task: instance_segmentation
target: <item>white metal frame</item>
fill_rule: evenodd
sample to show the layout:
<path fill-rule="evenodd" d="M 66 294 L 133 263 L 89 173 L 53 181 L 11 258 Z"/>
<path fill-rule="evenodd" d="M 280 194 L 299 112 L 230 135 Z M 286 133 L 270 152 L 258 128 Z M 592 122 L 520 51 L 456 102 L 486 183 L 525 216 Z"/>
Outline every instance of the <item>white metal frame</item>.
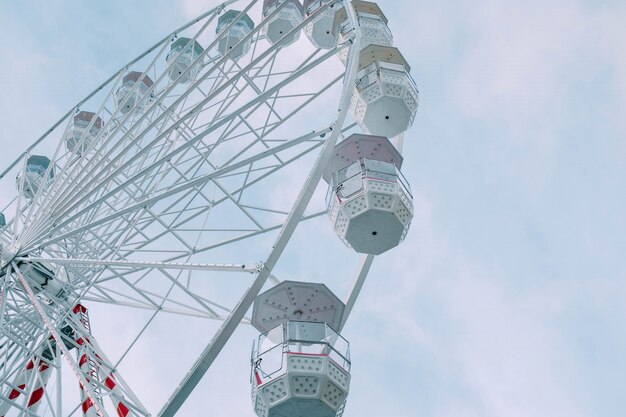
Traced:
<path fill-rule="evenodd" d="M 116 363 L 106 362 L 115 370 L 160 311 L 224 321 L 222 325 L 158 415 L 174 416 L 228 341 L 268 279 L 278 282 L 272 273 L 299 223 L 324 214 L 323 210 L 305 214 L 336 142 L 356 124 L 345 122 L 358 66 L 360 31 L 352 4 L 344 1 L 354 32 L 346 43 L 328 51 L 315 50 L 295 63 L 285 57 L 290 52 L 279 43 L 270 46 L 262 37 L 261 23 L 241 42 L 253 41 L 247 59 L 236 62 L 215 54 L 216 39 L 193 61 L 200 69 L 196 78 L 186 86 L 169 78 L 164 58 L 171 41 L 184 32 L 193 42 L 205 36 L 219 13 L 235 0 L 230 0 L 193 20 L 153 46 L 105 82 L 54 125 L 0 175 L 0 180 L 22 167 L 31 153 L 56 143 L 47 174 L 54 172 L 54 180 L 29 200 L 19 196 L 7 202 L 3 211 L 16 213 L 0 233 L 2 288 L 0 303 L 0 403 L 7 401 L 25 415 L 33 415 L 26 405 L 27 392 L 21 396 L 22 402 L 9 400 L 6 394 L 18 372 L 52 337 L 58 346 L 53 366 L 59 368 L 63 356 L 91 398 L 99 416 L 109 415 L 85 378 L 59 332 L 74 303 L 80 300 L 152 310 L 153 314 Z M 254 275 L 252 282 L 232 308 L 194 291 L 191 271 Z M 271 181 L 298 162 L 318 153 L 295 201 L 281 208 L 260 199 L 256 187 Z M 337 114 L 329 125 L 294 137 L 284 134 L 287 123 L 342 84 Z M 68 131 L 74 113 L 94 103 L 101 103 L 93 111 L 106 122 L 93 143 L 81 156 L 79 143 L 71 153 L 65 149 L 62 128 Z M 36 291 L 22 273 L 20 264 L 39 261 L 66 272 L 70 297 L 62 300 Z M 246 259 L 239 263 L 196 262 L 199 256 L 256 239 L 266 239 L 274 236 L 274 243 L 262 262 Z M 144 75 L 155 81 L 134 109 L 123 115 L 115 104 L 115 94 L 127 69 L 142 66 Z M 351 48 L 347 65 L 318 85 L 308 85 L 303 79 L 314 71 L 333 67 L 326 64 L 343 48 Z M 348 298 L 343 327 L 374 259 L 366 256 Z M 47 410 L 54 416 L 63 415 L 61 371 L 57 371 L 55 399 L 46 393 Z M 212 216 L 225 207 L 234 210 L 240 219 L 237 225 L 208 225 Z M 135 415 L 149 415 L 128 387 Z M 293 29 L 300 30 L 333 2 L 328 2 Z M 259 0 L 253 0 L 241 12 L 251 12 Z M 148 281 L 159 281 L 162 287 L 153 289 Z M 207 241 L 207 234 L 224 236 Z M 184 299 L 171 297 L 174 290 Z"/>

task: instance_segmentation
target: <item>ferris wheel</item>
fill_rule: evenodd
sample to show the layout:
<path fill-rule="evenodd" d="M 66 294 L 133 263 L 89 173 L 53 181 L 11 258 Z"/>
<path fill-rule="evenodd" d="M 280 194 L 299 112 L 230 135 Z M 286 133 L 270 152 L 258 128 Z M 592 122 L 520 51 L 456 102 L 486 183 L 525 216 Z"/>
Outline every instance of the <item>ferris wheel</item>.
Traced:
<path fill-rule="evenodd" d="M 156 43 L 78 103 L 0 175 L 0 186 L 16 190 L 13 198 L 2 195 L 0 219 L 0 416 L 173 416 L 192 395 L 195 388 L 239 326 L 253 326 L 259 334 L 250 359 L 251 409 L 259 416 L 337 416 L 343 414 L 350 385 L 349 343 L 340 335 L 376 256 L 398 245 L 405 237 L 414 214 L 410 187 L 401 173 L 403 133 L 413 122 L 418 107 L 418 91 L 410 75 L 410 66 L 393 43 L 386 16 L 375 2 L 337 0 L 230 0 L 215 7 Z M 160 315 L 201 318 L 212 338 L 197 358 L 179 361 L 187 372 L 156 410 L 146 406 L 125 375 L 129 360 Z M 355 279 L 345 299 L 335 296 L 336 284 L 321 277 L 309 282 L 276 273 L 281 264 L 288 271 L 299 270 L 292 252 L 310 252 L 315 245 L 324 245 L 322 237 L 311 236 L 307 245 L 292 240 L 296 229 L 323 216 L 343 247 L 341 258 L 355 259 Z M 91 308 L 142 314 L 146 322 L 110 357 L 88 315 Z"/>

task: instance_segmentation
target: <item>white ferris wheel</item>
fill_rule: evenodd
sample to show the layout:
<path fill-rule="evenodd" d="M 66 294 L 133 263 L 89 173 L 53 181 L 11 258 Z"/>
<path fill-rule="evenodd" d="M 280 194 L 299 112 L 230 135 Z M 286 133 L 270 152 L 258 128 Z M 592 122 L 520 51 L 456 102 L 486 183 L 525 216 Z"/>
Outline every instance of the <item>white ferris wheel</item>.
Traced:
<path fill-rule="evenodd" d="M 0 174 L 3 189 L 14 188 L 14 196 L 2 195 L 0 221 L 0 416 L 173 416 L 190 397 L 203 394 L 194 390 L 239 326 L 252 326 L 258 330 L 250 361 L 251 409 L 260 417 L 342 415 L 350 387 L 349 343 L 340 335 L 376 255 L 395 247 L 404 239 L 413 215 L 412 195 L 401 172 L 403 132 L 412 124 L 419 98 L 409 66 L 393 42 L 387 19 L 376 2 L 335 0 L 234 0 L 223 3 L 165 37 L 124 67 L 75 106 Z M 124 373 L 156 318 L 163 316 L 202 319 L 193 331 L 213 333 L 198 357 L 180 359 L 186 374 L 156 408 L 147 407 Z M 281 275 L 277 271 L 299 271 L 297 253 L 317 252 L 325 245 L 322 232 L 305 243 L 292 241 L 296 230 L 321 218 L 342 244 L 339 259 L 354 259 L 354 277 L 316 277 L 307 281 Z M 110 357 L 89 318 L 89 309 L 123 311 L 127 318 L 140 312 L 146 321 Z M 349 282 L 344 300 L 334 294 L 339 282 Z"/>

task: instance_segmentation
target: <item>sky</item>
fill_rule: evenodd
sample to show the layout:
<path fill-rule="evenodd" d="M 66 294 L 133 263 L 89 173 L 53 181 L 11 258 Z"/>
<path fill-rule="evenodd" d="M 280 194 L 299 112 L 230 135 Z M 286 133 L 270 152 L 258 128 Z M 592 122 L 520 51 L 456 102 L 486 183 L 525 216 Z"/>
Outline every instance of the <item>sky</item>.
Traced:
<path fill-rule="evenodd" d="M 420 92 L 420 106 L 414 125 L 405 133 L 403 172 L 412 186 L 416 211 L 409 235 L 399 247 L 378 257 L 343 334 L 352 343 L 353 377 L 345 416 L 444 417 L 618 417 L 626 413 L 626 358 L 626 282 L 626 232 L 624 184 L 626 161 L 626 3 L 615 1 L 547 0 L 510 1 L 506 0 L 443 1 L 380 0 L 396 44 L 407 59 Z M 83 2 L 76 0 L 40 1 L 0 2 L 3 52 L 0 56 L 0 147 L 0 167 L 4 167 L 82 97 L 159 38 L 213 5 L 211 1 L 174 0 Z M 252 416 L 246 370 L 253 329 L 239 331 L 184 410 L 189 415 Z M 165 373 L 184 374 L 174 359 L 166 356 L 156 369 L 129 367 L 128 373 L 152 374 L 156 382 Z M 170 384 L 154 383 L 149 403 L 171 394 Z M 100 327 L 102 340 L 115 334 L 117 324 L 93 317 Z M 304 266 L 324 260 L 297 257 L 298 245 L 306 245 L 304 238 L 296 235 L 293 256 Z M 172 327 L 162 340 L 190 338 L 189 331 Z M 161 341 L 154 335 L 144 352 L 148 356 Z"/>

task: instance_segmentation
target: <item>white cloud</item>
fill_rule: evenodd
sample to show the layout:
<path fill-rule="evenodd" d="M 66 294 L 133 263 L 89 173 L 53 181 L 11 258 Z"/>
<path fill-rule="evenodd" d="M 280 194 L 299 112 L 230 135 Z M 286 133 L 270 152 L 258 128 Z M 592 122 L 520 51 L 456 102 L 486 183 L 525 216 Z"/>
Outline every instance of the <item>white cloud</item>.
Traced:
<path fill-rule="evenodd" d="M 188 19 L 192 19 L 204 12 L 212 5 L 206 3 L 195 0 L 182 0 L 181 2 L 182 12 L 183 16 Z"/>
<path fill-rule="evenodd" d="M 517 127 L 527 127 L 528 122 L 535 119 L 543 119 L 559 93 L 560 85 L 558 81 L 584 35 L 579 30 L 583 21 L 579 11 L 560 2 L 505 2 L 487 1 L 470 9 L 467 31 L 468 47 L 455 84 L 455 93 L 458 110 L 471 117 L 504 119 L 504 121 Z"/>
<path fill-rule="evenodd" d="M 580 388 L 581 382 L 575 361 L 568 352 L 568 343 L 555 323 L 555 305 L 563 305 L 565 300 L 559 298 L 559 292 L 551 292 L 549 296 L 527 297 L 508 292 L 485 276 L 485 271 L 465 271 L 450 289 L 447 305 L 452 307 L 451 315 L 460 330 L 452 338 L 451 352 L 463 378 L 483 405 L 485 411 L 484 416 L 577 416 L 588 415 L 587 399 Z"/>

